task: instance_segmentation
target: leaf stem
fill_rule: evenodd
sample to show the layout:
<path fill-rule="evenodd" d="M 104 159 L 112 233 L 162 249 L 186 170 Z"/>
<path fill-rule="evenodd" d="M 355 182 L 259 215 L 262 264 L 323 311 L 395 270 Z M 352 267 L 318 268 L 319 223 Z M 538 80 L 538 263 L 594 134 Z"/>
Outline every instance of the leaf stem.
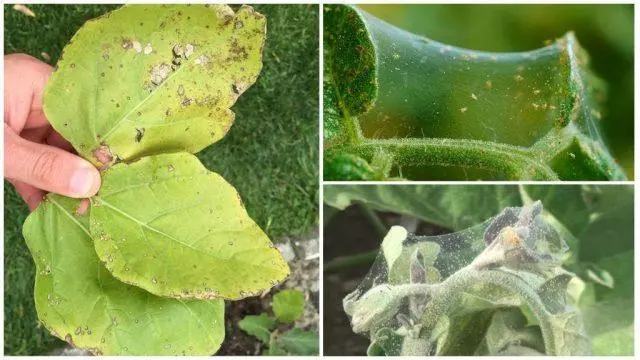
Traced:
<path fill-rule="evenodd" d="M 378 150 L 383 150 L 392 155 L 396 165 L 405 166 L 428 165 L 456 166 L 466 166 L 489 169 L 495 171 L 503 171 L 508 178 L 515 179 L 558 180 L 557 175 L 549 166 L 536 160 L 531 150 L 515 146 L 484 141 L 461 139 L 368 139 L 362 138 L 359 144 L 351 144 L 341 150 L 348 152 L 353 152 L 364 158 L 372 158 Z"/>

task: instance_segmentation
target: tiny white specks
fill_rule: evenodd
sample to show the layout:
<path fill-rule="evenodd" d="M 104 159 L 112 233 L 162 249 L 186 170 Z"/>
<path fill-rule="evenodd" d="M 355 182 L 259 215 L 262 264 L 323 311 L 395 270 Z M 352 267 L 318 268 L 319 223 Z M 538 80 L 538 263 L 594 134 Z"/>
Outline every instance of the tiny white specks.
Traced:
<path fill-rule="evenodd" d="M 133 41 L 132 44 L 133 49 L 138 53 L 142 52 L 142 48 L 141 44 L 137 41 Z"/>

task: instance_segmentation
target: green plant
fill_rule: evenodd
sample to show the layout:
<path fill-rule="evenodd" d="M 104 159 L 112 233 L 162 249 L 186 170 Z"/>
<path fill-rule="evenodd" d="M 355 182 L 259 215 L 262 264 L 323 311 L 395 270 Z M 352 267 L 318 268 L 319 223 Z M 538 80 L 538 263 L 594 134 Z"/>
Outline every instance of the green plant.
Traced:
<path fill-rule="evenodd" d="M 518 53 L 488 53 L 456 48 L 414 35 L 392 26 L 355 7 L 342 5 L 327 5 L 325 9 L 324 139 L 325 151 L 325 180 L 373 180 L 403 177 L 414 179 L 447 179 L 472 178 L 538 180 L 624 180 L 625 175 L 610 155 L 599 133 L 600 105 L 604 97 L 603 84 L 588 68 L 588 57 L 571 32 L 540 50 Z"/>
<path fill-rule="evenodd" d="M 220 176 L 208 171 L 192 153 L 224 137 L 235 117 L 230 108 L 241 94 L 255 81 L 261 69 L 265 30 L 265 17 L 245 5 L 235 13 L 227 6 L 161 6 L 126 6 L 89 22 L 74 35 L 45 90 L 44 110 L 53 127 L 74 145 L 79 154 L 101 169 L 103 184 L 98 194 L 90 199 L 76 200 L 50 194 L 24 224 L 23 233 L 36 264 L 35 304 L 41 322 L 53 335 L 96 354 L 211 354 L 217 350 L 224 337 L 224 299 L 235 300 L 262 293 L 287 277 L 289 267 L 262 231 L 247 214 L 237 191 Z"/>
<path fill-rule="evenodd" d="M 304 294 L 297 290 L 288 289 L 280 292 L 274 295 L 272 307 L 275 317 L 272 317 L 265 313 L 258 315 L 250 315 L 243 318 L 239 323 L 239 327 L 247 333 L 257 338 L 267 347 L 264 351 L 264 355 L 319 355 L 318 333 L 302 330 L 298 328 L 293 328 L 281 331 L 280 326 L 276 329 L 277 324 L 285 325 L 292 324 L 303 315 L 305 302 Z"/>
<path fill-rule="evenodd" d="M 351 315 L 354 331 L 367 333 L 371 339 L 370 354 L 436 354 L 440 355 L 563 354 L 629 355 L 633 352 L 633 188 L 629 186 L 471 186 L 325 186 L 325 204 L 342 209 L 355 202 L 380 211 L 392 211 L 416 217 L 437 226 L 452 229 L 452 234 L 430 237 L 413 235 L 398 227 L 392 227 L 382 243 L 380 254 L 366 279 L 344 302 L 346 312 Z M 342 257 L 339 264 L 344 267 L 350 259 Z M 324 267 L 335 268 L 331 262 Z"/>

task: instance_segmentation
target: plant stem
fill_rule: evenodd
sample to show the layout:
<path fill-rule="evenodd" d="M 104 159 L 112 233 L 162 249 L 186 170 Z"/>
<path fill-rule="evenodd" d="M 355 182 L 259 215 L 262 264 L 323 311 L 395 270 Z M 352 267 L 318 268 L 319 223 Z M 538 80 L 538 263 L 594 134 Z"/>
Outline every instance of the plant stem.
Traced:
<path fill-rule="evenodd" d="M 366 159 L 371 159 L 377 151 L 383 150 L 393 156 L 395 166 L 441 165 L 446 166 L 464 166 L 490 169 L 494 171 L 502 171 L 511 179 L 558 180 L 557 176 L 551 168 L 542 162 L 535 161 L 535 156 L 530 150 L 514 146 L 484 141 L 452 139 L 363 139 L 360 143 L 346 146 L 342 151 L 353 152 Z"/>

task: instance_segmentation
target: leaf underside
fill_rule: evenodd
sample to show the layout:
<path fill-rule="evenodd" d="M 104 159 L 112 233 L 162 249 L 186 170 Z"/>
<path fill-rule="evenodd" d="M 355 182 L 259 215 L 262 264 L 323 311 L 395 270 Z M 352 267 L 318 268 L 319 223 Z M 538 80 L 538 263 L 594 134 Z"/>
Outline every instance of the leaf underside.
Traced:
<path fill-rule="evenodd" d="M 436 179 L 589 180 L 625 180 L 625 175 L 610 155 L 599 133 L 599 123 L 604 95 L 602 81 L 594 76 L 588 68 L 588 57 L 571 32 L 543 49 L 518 53 L 488 53 L 452 47 L 407 32 L 386 23 L 357 8 L 343 5 L 328 5 L 325 9 L 325 61 L 324 92 L 326 180 L 352 180 L 360 175 L 332 171 L 347 153 L 371 162 L 376 154 L 383 150 L 393 161 L 392 175 L 415 179 Z"/>
<path fill-rule="evenodd" d="M 41 322 L 51 333 L 76 347 L 88 350 L 95 354 L 114 355 L 210 355 L 218 349 L 224 337 L 224 304 L 222 300 L 197 301 L 166 298 L 155 296 L 137 287 L 125 284 L 113 277 L 96 256 L 89 233 L 89 213 L 75 215 L 81 201 L 49 194 L 44 202 L 25 221 L 23 232 L 27 244 L 34 258 L 36 267 L 35 304 Z"/>

